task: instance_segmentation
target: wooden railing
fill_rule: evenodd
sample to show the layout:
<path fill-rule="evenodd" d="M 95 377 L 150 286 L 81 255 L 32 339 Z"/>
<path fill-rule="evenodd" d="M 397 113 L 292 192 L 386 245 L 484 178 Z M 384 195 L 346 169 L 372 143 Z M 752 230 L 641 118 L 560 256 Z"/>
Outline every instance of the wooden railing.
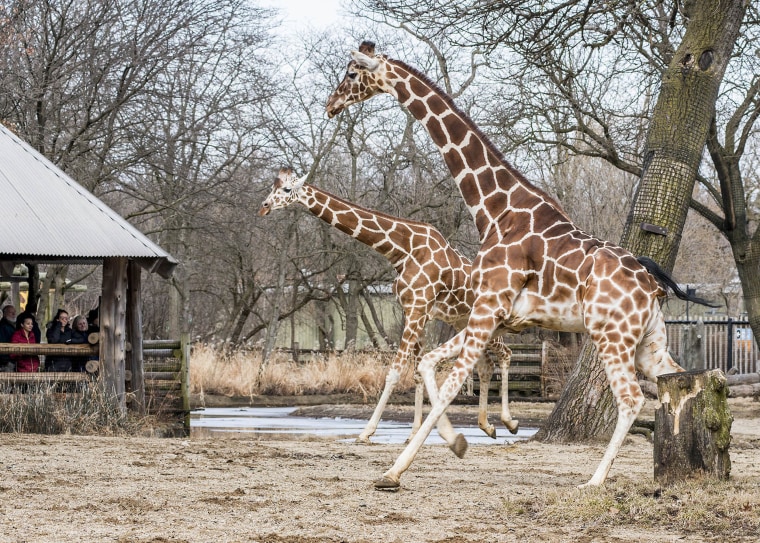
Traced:
<path fill-rule="evenodd" d="M 189 433 L 190 423 L 189 382 L 189 367 L 190 347 L 188 339 L 184 336 L 182 340 L 147 340 L 143 341 L 144 380 L 146 404 L 149 412 L 181 417 L 184 430 Z"/>
<path fill-rule="evenodd" d="M 143 379 L 148 414 L 172 414 L 181 416 L 184 429 L 189 432 L 190 413 L 189 392 L 189 341 L 185 340 L 147 340 L 143 342 L 143 354 L 144 366 Z M 88 357 L 99 355 L 99 345 L 83 344 L 68 345 L 64 344 L 30 344 L 0 343 L 0 355 L 20 354 L 20 355 Z M 89 380 L 94 377 L 90 374 L 98 371 L 98 364 L 93 361 L 88 361 L 88 373 L 76 372 L 0 372 L 0 385 L 4 383 L 75 383 Z M 125 379 L 128 390 L 132 380 L 131 371 L 125 370 Z"/>

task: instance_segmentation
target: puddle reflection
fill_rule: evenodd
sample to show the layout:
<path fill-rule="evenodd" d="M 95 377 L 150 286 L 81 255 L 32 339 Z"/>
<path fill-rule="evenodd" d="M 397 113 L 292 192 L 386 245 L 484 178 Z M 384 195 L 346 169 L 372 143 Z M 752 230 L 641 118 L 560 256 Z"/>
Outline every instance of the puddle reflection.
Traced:
<path fill-rule="evenodd" d="M 315 418 L 291 416 L 297 407 L 273 408 L 210 408 L 191 412 L 191 437 L 217 437 L 251 435 L 263 438 L 280 439 L 284 437 L 298 438 L 309 437 L 345 439 L 351 441 L 360 434 L 366 424 L 366 420 L 340 418 Z M 456 426 L 457 431 L 461 432 L 471 445 L 500 444 L 509 443 L 531 437 L 538 430 L 534 428 L 520 428 L 517 435 L 513 435 L 497 425 L 497 439 L 491 439 L 475 426 L 464 427 Z M 376 443 L 396 444 L 405 442 L 411 430 L 411 423 L 381 421 L 372 441 Z M 444 444 L 443 440 L 434 429 L 425 444 Z"/>

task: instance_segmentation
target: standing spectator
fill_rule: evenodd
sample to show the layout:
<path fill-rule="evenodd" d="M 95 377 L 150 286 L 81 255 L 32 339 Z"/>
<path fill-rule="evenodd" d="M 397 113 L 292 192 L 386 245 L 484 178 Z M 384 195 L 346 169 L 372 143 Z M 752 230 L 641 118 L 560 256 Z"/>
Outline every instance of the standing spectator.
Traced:
<path fill-rule="evenodd" d="M 46 336 L 49 344 L 70 344 L 72 337 L 72 330 L 69 324 L 69 315 L 67 311 L 59 309 L 54 320 L 48 326 Z M 45 370 L 52 372 L 67 372 L 72 370 L 72 362 L 70 357 L 66 356 L 54 356 L 46 356 Z"/>
<path fill-rule="evenodd" d="M 71 336 L 71 344 L 88 344 L 88 331 L 89 325 L 86 318 L 82 315 L 77 315 L 73 320 Z M 88 358 L 87 356 L 77 357 L 71 357 L 72 367 L 72 371 L 77 372 L 85 372 Z"/>
<path fill-rule="evenodd" d="M 11 343 L 30 344 L 34 344 L 38 343 L 34 330 L 34 320 L 30 313 L 22 313 L 17 320 L 17 328 L 11 339 Z M 23 355 L 15 354 L 11 356 L 16 362 L 18 372 L 38 372 L 40 365 L 39 357 L 35 355 Z"/>
<path fill-rule="evenodd" d="M 8 304 L 3 307 L 2 312 L 2 319 L 0 319 L 0 343 L 10 343 L 12 337 L 15 332 L 16 314 L 16 310 L 15 306 Z M 15 371 L 15 364 L 9 355 L 0 355 L 0 372 L 11 372 Z"/>

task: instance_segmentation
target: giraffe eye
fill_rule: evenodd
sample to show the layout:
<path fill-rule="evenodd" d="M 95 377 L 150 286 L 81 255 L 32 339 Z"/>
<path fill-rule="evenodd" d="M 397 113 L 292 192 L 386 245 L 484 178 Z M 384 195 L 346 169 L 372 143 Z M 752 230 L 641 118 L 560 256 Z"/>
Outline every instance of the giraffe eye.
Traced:
<path fill-rule="evenodd" d="M 290 188 L 284 187 L 283 190 L 286 194 L 288 194 L 293 190 Z"/>
<path fill-rule="evenodd" d="M 353 80 L 356 79 L 357 75 L 357 72 L 348 72 L 347 76 L 351 79 Z"/>

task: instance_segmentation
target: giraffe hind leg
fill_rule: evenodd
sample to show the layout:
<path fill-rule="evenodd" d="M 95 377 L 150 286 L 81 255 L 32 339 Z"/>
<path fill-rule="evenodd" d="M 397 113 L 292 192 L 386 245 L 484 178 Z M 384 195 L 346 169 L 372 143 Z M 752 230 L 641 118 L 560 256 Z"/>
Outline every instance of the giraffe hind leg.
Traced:
<path fill-rule="evenodd" d="M 480 385 L 479 396 L 478 426 L 485 434 L 494 439 L 496 438 L 496 428 L 488 421 L 488 397 L 494 365 L 487 353 L 479 359 L 476 367 L 478 372 Z"/>
<path fill-rule="evenodd" d="M 497 354 L 500 360 L 501 374 L 501 410 L 500 417 L 502 422 L 511 434 L 517 434 L 519 427 L 519 421 L 512 418 L 509 408 L 508 393 L 509 373 L 512 351 L 503 341 L 501 337 L 493 340 L 488 344 L 488 348 Z"/>
<path fill-rule="evenodd" d="M 633 360 L 634 353 L 625 353 L 620 357 L 611 355 L 598 347 L 600 359 L 604 365 L 606 374 L 617 405 L 618 416 L 615 429 L 601 461 L 590 480 L 579 487 L 599 486 L 603 484 L 627 434 L 641 409 L 644 403 L 644 397 L 635 375 Z"/>

